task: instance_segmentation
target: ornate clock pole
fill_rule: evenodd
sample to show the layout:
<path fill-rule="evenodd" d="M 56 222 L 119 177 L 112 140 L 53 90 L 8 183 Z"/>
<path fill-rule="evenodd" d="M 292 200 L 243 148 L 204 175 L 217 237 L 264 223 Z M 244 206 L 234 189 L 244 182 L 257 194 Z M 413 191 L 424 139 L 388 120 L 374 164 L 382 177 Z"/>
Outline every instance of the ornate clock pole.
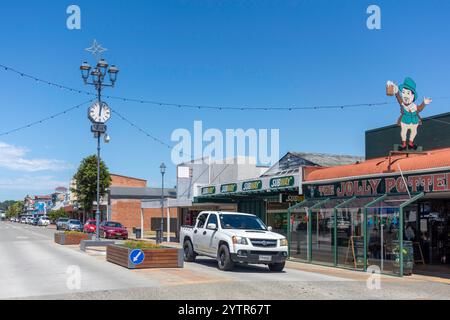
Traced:
<path fill-rule="evenodd" d="M 96 240 L 100 241 L 100 221 L 101 217 L 100 206 L 100 162 L 101 140 L 103 134 L 105 138 L 105 143 L 109 143 L 109 137 L 106 132 L 107 130 L 106 122 L 108 122 L 111 116 L 111 111 L 108 105 L 104 102 L 102 100 L 101 92 L 104 87 L 114 87 L 119 69 L 113 65 L 109 66 L 105 59 L 100 58 L 97 63 L 94 69 L 85 61 L 80 67 L 81 72 L 84 83 L 89 85 L 93 85 L 97 92 L 97 100 L 88 110 L 88 118 L 92 123 L 91 130 L 97 140 L 97 194 L 96 198 L 97 203 L 96 210 Z M 90 52 L 95 56 L 104 52 L 108 49 L 102 48 L 95 39 L 92 47 L 86 49 L 86 51 Z M 110 83 L 105 83 L 105 77 L 108 72 Z M 91 75 L 91 81 L 87 81 Z"/>

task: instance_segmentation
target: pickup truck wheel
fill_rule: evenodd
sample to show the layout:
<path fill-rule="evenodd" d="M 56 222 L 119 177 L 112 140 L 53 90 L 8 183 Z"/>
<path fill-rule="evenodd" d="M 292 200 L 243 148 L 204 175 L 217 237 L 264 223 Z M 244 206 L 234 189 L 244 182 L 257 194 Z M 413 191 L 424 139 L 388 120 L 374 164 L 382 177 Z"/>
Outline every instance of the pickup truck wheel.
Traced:
<path fill-rule="evenodd" d="M 190 240 L 185 240 L 185 241 L 183 245 L 184 255 L 184 260 L 187 262 L 194 262 L 195 260 L 195 255 L 192 244 Z"/>
<path fill-rule="evenodd" d="M 233 261 L 231 260 L 231 256 L 229 252 L 229 248 L 225 245 L 221 245 L 218 251 L 218 257 L 217 257 L 219 269 L 223 271 L 229 271 L 233 269 L 234 265 Z"/>
<path fill-rule="evenodd" d="M 285 267 L 285 262 L 281 263 L 273 263 L 268 265 L 268 266 L 270 270 L 270 271 L 275 272 L 279 272 L 283 271 L 283 270 Z"/>

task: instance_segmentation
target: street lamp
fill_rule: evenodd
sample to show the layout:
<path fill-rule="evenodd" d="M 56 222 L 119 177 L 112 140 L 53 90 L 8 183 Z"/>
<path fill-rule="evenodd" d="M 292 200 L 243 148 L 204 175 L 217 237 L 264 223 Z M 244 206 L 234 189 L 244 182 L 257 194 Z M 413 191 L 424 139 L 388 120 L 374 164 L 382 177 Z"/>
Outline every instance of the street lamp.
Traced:
<path fill-rule="evenodd" d="M 91 130 L 97 140 L 97 191 L 96 226 L 96 241 L 100 240 L 100 204 L 100 162 L 101 140 L 103 134 L 105 143 L 109 143 L 110 139 L 106 132 L 107 131 L 106 122 L 111 118 L 111 111 L 108 105 L 101 100 L 102 95 L 101 94 L 103 88 L 108 87 L 114 87 L 116 82 L 119 69 L 112 64 L 111 68 L 105 59 L 100 59 L 94 68 L 91 67 L 88 62 L 83 62 L 80 67 L 81 74 L 84 84 L 94 86 L 97 92 L 97 101 L 88 110 L 88 117 L 92 123 Z M 108 72 L 110 83 L 105 83 L 105 77 Z M 91 76 L 91 81 L 88 80 Z"/>
<path fill-rule="evenodd" d="M 158 243 L 162 243 L 163 241 L 163 231 L 164 225 L 163 227 L 164 215 L 164 177 L 166 169 L 166 166 L 163 162 L 160 167 L 160 170 L 162 178 L 162 184 L 161 203 L 161 215 L 160 232 L 159 236 L 157 240 Z"/>

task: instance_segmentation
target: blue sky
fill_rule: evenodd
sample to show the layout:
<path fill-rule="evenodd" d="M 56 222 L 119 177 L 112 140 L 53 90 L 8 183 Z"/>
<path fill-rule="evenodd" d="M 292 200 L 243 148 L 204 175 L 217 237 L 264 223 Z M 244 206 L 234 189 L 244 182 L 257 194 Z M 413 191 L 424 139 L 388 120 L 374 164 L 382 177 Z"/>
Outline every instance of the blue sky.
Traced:
<path fill-rule="evenodd" d="M 165 0 L 157 1 L 17 1 L 0 4 L 0 28 L 2 35 L 0 63 L 75 88 L 91 90 L 83 86 L 78 69 L 81 61 L 94 59 L 84 50 L 96 39 L 109 50 L 104 56 L 110 62 L 118 65 L 121 70 L 116 89 L 106 89 L 106 94 L 188 104 L 254 106 L 328 105 L 394 101 L 385 95 L 385 80 L 401 81 L 409 75 L 417 82 L 419 94 L 437 98 L 449 96 L 449 58 L 450 3 L 446 1 L 294 1 L 252 1 Z M 395 105 L 338 110 L 263 112 L 162 109 L 153 106 L 110 100 L 110 105 L 153 135 L 169 143 L 171 134 L 177 128 L 193 129 L 194 120 L 202 120 L 205 128 L 280 129 L 280 155 L 289 150 L 364 155 L 364 130 L 395 123 L 399 108 Z M 82 158 L 96 151 L 86 115 L 86 106 L 74 112 L 32 128 L 0 137 L 0 200 L 22 198 L 27 194 L 49 193 L 59 184 L 67 184 Z M 175 168 L 171 161 L 169 149 L 153 142 L 114 116 L 108 126 L 113 141 L 103 149 L 103 157 L 112 172 L 148 179 L 150 187 L 160 185 L 159 165 L 163 160 L 168 166 L 168 186 L 175 186 Z M 86 97 L 42 85 L 0 70 L 0 98 L 1 132 L 11 129 L 85 101 Z M 366 26 L 366 9 L 372 3 L 381 7 L 382 30 L 369 30 Z M 66 9 L 72 3 L 81 7 L 82 30 L 66 29 Z M 449 99 L 437 99 L 423 112 L 424 116 L 448 112 Z"/>

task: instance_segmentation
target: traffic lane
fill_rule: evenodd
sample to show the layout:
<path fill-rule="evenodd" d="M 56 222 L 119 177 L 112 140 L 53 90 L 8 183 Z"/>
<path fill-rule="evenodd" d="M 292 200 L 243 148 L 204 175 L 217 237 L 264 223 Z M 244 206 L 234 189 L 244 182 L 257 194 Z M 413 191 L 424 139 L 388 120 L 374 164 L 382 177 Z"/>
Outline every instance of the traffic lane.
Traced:
<path fill-rule="evenodd" d="M 106 262 L 102 259 L 96 259 L 82 252 L 78 248 L 74 250 L 53 243 L 52 237 L 24 227 L 7 228 L 1 224 L 0 253 L 1 260 L 0 269 L 0 299 L 20 297 L 39 296 L 51 294 L 67 294 L 73 292 L 81 292 L 147 286 L 157 286 L 158 282 L 142 277 L 119 266 Z M 74 277 L 80 271 L 80 287 L 73 286 L 76 282 Z"/>
<path fill-rule="evenodd" d="M 22 236 L 27 234 L 36 237 L 40 239 L 53 239 L 53 236 L 56 230 L 51 228 L 35 226 L 26 224 L 15 223 L 7 222 L 2 222 L 0 225 L 0 229 L 5 230 L 15 230 L 20 233 Z M 0 241 L 7 241 L 10 239 L 0 233 Z"/>

